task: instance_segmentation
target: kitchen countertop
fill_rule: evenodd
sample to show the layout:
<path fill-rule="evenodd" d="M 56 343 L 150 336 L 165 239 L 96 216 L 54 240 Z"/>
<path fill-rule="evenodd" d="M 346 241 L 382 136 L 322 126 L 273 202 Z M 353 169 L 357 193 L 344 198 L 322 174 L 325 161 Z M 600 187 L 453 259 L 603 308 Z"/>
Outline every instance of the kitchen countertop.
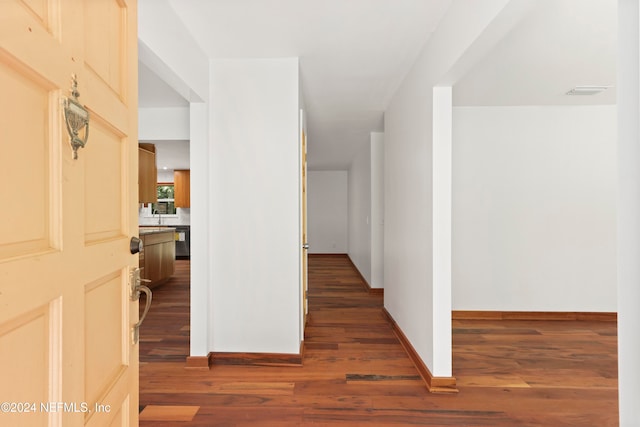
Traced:
<path fill-rule="evenodd" d="M 143 226 L 139 227 L 139 235 L 143 235 L 160 233 L 169 232 L 175 232 L 176 229 L 173 227 L 154 227 Z"/>

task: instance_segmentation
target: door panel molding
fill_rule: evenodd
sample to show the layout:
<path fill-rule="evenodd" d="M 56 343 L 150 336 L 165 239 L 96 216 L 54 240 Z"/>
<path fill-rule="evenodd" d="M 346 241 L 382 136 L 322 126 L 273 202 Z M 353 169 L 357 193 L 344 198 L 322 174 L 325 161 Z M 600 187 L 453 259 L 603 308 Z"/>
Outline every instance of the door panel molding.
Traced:
<path fill-rule="evenodd" d="M 138 347 L 131 341 L 131 328 L 138 320 L 138 303 L 130 300 L 129 270 L 138 265 L 138 257 L 130 254 L 128 240 L 137 234 L 137 2 L 109 0 L 0 0 L 0 89 L 4 95 L 0 107 L 0 127 L 9 143 L 0 145 L 0 179 L 7 183 L 5 195 L 15 209 L 0 213 L 0 221 L 11 225 L 0 236 L 0 395 L 16 402 L 64 402 L 79 405 L 101 405 L 102 411 L 40 411 L 29 419 L 17 412 L 15 419 L 2 414 L 2 422 L 8 425 L 138 425 Z M 90 132 L 86 147 L 73 160 L 62 109 L 62 100 L 69 95 L 72 74 L 77 76 L 79 100 L 90 112 Z M 95 11 L 102 6 L 107 8 L 111 20 Z M 96 49 L 94 43 L 104 43 L 105 49 Z"/>

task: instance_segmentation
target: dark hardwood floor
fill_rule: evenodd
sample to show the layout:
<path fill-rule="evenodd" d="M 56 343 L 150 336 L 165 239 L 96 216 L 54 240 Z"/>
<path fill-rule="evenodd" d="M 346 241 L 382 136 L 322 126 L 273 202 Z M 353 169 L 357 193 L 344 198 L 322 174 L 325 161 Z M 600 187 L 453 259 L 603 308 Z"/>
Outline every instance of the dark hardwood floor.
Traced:
<path fill-rule="evenodd" d="M 345 257 L 312 257 L 309 262 L 310 306 L 302 367 L 274 367 L 214 365 L 210 371 L 184 369 L 189 347 L 189 261 L 178 261 L 176 275 L 166 284 L 154 289 L 154 304 L 141 330 L 140 361 L 140 426 L 304 426 L 308 425 L 379 426 L 421 425 L 434 426 L 617 426 L 617 330 L 615 322 L 573 321 L 453 320 L 453 367 L 459 391 L 456 395 L 430 394 L 382 314 L 382 296 L 367 293 L 358 274 Z"/>

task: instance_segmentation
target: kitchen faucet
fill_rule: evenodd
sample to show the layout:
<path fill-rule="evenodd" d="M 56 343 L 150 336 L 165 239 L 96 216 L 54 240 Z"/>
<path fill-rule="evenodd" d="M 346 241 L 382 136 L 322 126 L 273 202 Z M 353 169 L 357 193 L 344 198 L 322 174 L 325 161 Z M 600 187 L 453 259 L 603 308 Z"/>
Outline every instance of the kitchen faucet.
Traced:
<path fill-rule="evenodd" d="M 162 216 L 161 218 L 161 213 L 157 208 L 154 213 L 158 215 L 158 225 L 162 225 L 161 222 Z"/>

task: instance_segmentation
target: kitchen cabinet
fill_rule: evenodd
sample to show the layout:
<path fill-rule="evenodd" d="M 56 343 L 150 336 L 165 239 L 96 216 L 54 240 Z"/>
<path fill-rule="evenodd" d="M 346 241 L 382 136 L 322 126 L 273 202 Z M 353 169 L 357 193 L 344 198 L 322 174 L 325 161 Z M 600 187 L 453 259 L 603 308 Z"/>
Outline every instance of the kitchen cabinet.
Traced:
<path fill-rule="evenodd" d="M 174 170 L 174 202 L 176 208 L 190 208 L 190 170 Z"/>
<path fill-rule="evenodd" d="M 140 254 L 140 266 L 142 270 L 141 277 L 145 279 L 150 280 L 149 287 L 154 287 L 167 281 L 175 272 L 175 228 L 140 228 L 140 237 L 143 242 L 143 249 Z"/>
<path fill-rule="evenodd" d="M 138 179 L 139 189 L 139 203 L 157 203 L 157 171 L 155 147 L 153 144 L 145 143 L 139 143 L 139 175 Z"/>

